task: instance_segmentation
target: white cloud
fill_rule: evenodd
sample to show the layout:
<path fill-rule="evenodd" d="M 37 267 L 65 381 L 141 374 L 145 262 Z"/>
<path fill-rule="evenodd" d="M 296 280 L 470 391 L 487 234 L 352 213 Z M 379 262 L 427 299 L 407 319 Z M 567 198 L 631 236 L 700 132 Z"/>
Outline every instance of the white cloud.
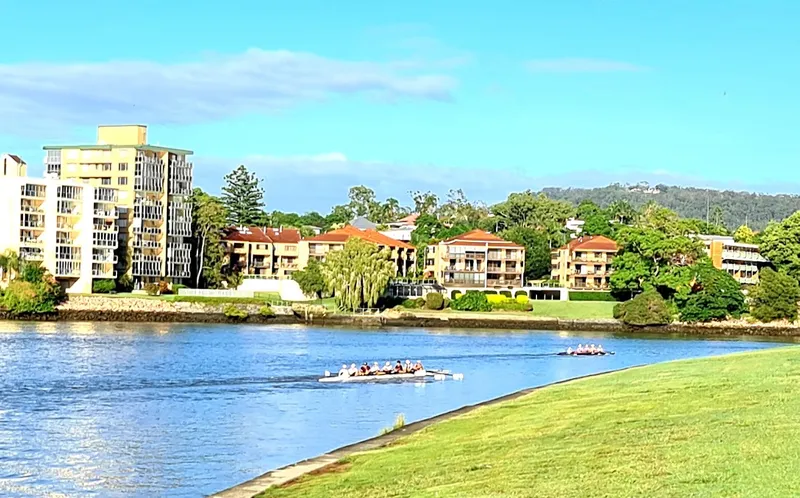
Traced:
<path fill-rule="evenodd" d="M 573 73 L 623 72 L 634 72 L 643 71 L 648 68 L 627 62 L 600 59 L 582 58 L 560 58 L 558 59 L 540 59 L 530 60 L 525 63 L 525 67 L 532 72 Z"/>
<path fill-rule="evenodd" d="M 321 101 L 335 96 L 360 95 L 384 100 L 413 99 L 448 101 L 457 83 L 453 77 L 436 72 L 433 64 L 411 64 L 407 61 L 379 62 L 337 60 L 308 53 L 252 49 L 243 53 L 230 55 L 211 55 L 198 60 L 173 63 L 129 61 L 0 64 L 0 132 L 16 133 L 65 125 L 94 125 L 100 122 L 142 122 L 156 124 L 189 124 L 221 119 L 243 114 L 275 112 L 302 102 Z"/>

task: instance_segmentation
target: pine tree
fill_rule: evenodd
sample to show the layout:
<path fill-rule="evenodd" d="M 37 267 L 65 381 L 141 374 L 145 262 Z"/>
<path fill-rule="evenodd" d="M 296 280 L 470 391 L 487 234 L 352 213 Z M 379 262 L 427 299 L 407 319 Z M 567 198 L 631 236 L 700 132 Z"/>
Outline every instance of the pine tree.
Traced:
<path fill-rule="evenodd" d="M 253 173 L 249 172 L 244 165 L 240 165 L 238 168 L 224 177 L 226 184 L 222 189 L 222 200 L 227 210 L 229 223 L 238 226 L 244 226 L 253 225 L 263 218 L 263 203 L 264 191 L 259 178 Z"/>

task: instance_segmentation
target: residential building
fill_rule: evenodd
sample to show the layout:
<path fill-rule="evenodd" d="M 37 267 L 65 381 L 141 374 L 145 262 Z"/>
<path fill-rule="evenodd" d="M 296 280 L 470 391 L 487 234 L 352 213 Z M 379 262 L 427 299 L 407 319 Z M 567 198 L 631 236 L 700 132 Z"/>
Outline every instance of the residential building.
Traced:
<path fill-rule="evenodd" d="M 428 245 L 425 256 L 425 274 L 436 279 L 438 283 L 446 287 L 481 287 L 485 288 L 522 287 L 525 267 L 525 248 L 482 230 L 476 229 L 464 234 L 444 240 L 435 245 Z"/>
<path fill-rule="evenodd" d="M 19 170 L 13 171 L 6 169 L 0 171 L 0 210 L 3 214 L 0 218 L 0 253 L 11 250 L 17 253 L 22 260 L 40 262 L 61 284 L 69 293 L 91 293 L 94 279 L 112 279 L 116 277 L 114 266 L 116 261 L 115 251 L 118 245 L 117 212 L 115 206 L 118 199 L 114 188 L 86 185 L 74 180 L 63 181 L 51 178 L 30 178 L 19 174 Z"/>
<path fill-rule="evenodd" d="M 119 126 L 98 126 L 97 144 L 45 146 L 46 155 L 45 159 L 46 175 L 79 181 L 90 186 L 118 189 L 117 203 L 120 249 L 117 271 L 131 275 L 136 288 L 140 288 L 146 283 L 164 279 L 174 282 L 179 282 L 191 276 L 191 248 L 189 238 L 192 234 L 191 208 L 187 200 L 192 190 L 192 164 L 187 160 L 193 151 L 148 144 L 147 127 L 142 125 L 123 125 Z"/>
<path fill-rule="evenodd" d="M 761 268 L 769 264 L 768 260 L 760 254 L 758 245 L 735 242 L 732 236 L 698 235 L 697 237 L 703 242 L 714 267 L 726 271 L 741 284 L 754 284 L 758 282 L 758 273 Z"/>
<path fill-rule="evenodd" d="M 300 249 L 301 236 L 299 230 L 293 229 L 258 227 L 233 227 L 226 230 L 223 239 L 223 243 L 225 250 L 225 264 L 238 268 L 246 275 L 256 277 L 281 279 L 290 277 L 293 272 L 299 269 Z"/>
<path fill-rule="evenodd" d="M 377 230 L 377 224 L 371 221 L 367 218 L 363 216 L 359 216 L 350 221 L 349 225 L 355 228 L 363 230 Z"/>
<path fill-rule="evenodd" d="M 419 215 L 415 214 L 411 214 L 395 222 L 388 223 L 388 230 L 382 230 L 380 233 L 396 240 L 400 240 L 406 242 L 410 242 L 412 233 L 416 227 L 415 222 Z"/>
<path fill-rule="evenodd" d="M 415 262 L 415 248 L 405 242 L 393 239 L 371 229 L 360 229 L 349 225 L 344 227 L 301 241 L 300 262 L 300 268 L 304 268 L 311 259 L 322 262 L 330 251 L 340 250 L 349 239 L 355 237 L 375 244 L 382 248 L 390 248 L 390 257 L 396 264 L 396 275 L 405 276 L 412 272 Z"/>
<path fill-rule="evenodd" d="M 571 218 L 566 221 L 565 225 L 565 229 L 571 233 L 571 237 L 575 238 L 575 237 L 579 236 L 583 229 L 585 221 L 573 218 Z"/>
<path fill-rule="evenodd" d="M 8 178 L 9 177 L 27 177 L 27 164 L 19 156 L 11 154 L 2 154 L 0 157 L 0 177 Z"/>
<path fill-rule="evenodd" d="M 604 236 L 581 236 L 572 240 L 568 244 L 551 252 L 551 278 L 558 281 L 561 286 L 573 289 L 598 290 L 607 290 L 609 286 L 609 280 L 611 272 L 611 263 L 618 250 L 616 242 Z"/>

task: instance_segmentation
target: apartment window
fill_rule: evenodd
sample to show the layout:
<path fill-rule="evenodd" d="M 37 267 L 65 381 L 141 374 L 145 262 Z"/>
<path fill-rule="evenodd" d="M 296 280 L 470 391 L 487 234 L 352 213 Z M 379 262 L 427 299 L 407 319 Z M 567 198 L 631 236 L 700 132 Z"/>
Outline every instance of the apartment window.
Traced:
<path fill-rule="evenodd" d="M 119 163 L 118 166 L 119 171 L 128 171 L 128 163 Z"/>
<path fill-rule="evenodd" d="M 119 177 L 118 180 L 118 185 L 127 185 L 128 183 L 128 178 L 126 177 Z"/>
<path fill-rule="evenodd" d="M 105 177 L 107 178 L 101 178 L 101 185 L 111 185 L 111 178 Z"/>

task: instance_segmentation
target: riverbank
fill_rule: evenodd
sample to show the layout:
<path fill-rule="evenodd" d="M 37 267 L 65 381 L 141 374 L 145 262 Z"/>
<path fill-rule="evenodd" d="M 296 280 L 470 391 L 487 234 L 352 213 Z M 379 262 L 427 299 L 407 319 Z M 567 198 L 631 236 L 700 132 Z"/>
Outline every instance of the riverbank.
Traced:
<path fill-rule="evenodd" d="M 389 446 L 365 452 L 358 451 L 333 460 L 325 469 L 263 492 L 261 498 L 317 497 L 363 495 L 398 496 L 543 496 L 564 497 L 625 496 L 794 496 L 800 492 L 800 454 L 793 443 L 800 434 L 800 399 L 794 379 L 800 374 L 800 348 L 782 348 L 773 350 L 659 364 L 546 387 L 514 399 L 479 408 L 395 440 Z"/>

